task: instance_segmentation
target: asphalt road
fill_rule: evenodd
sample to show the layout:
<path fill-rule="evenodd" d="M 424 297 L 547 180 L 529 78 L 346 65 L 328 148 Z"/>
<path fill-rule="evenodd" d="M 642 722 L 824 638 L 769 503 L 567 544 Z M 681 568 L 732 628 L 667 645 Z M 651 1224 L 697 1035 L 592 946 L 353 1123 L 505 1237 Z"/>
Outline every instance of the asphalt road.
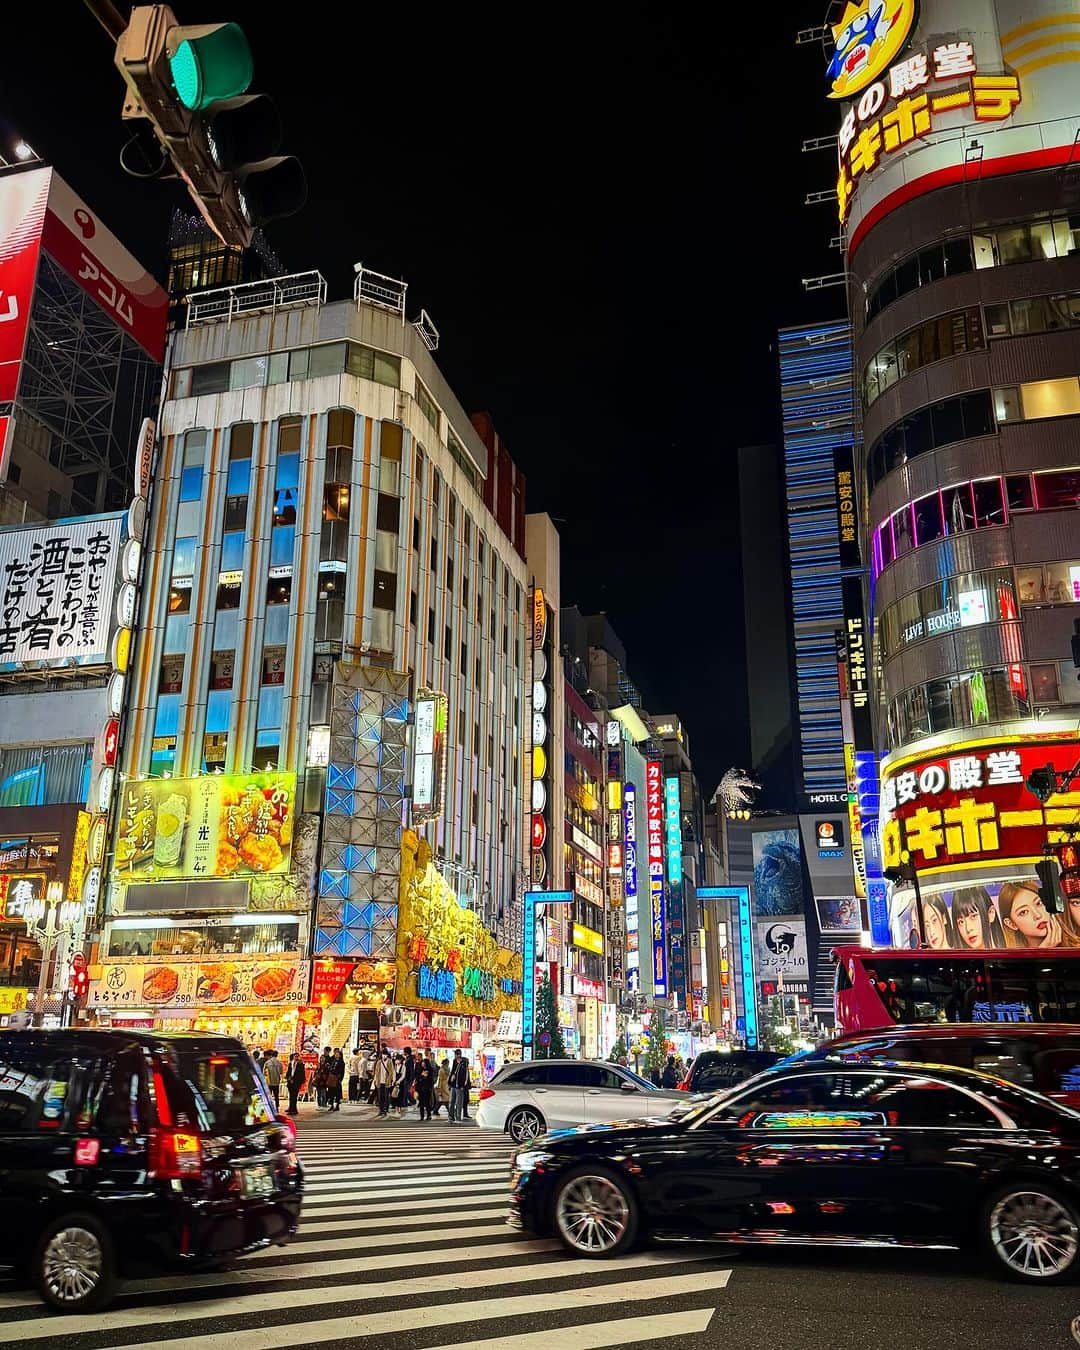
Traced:
<path fill-rule="evenodd" d="M 91 1350 L 125 1346 L 154 1346 L 166 1350 L 259 1350 L 315 1343 L 380 1350 L 595 1350 L 601 1347 L 647 1347 L 651 1350 L 954 1350 L 1076 1350 L 1069 1323 L 1080 1311 L 1080 1286 L 1036 1290 L 988 1278 L 972 1258 L 946 1253 L 671 1246 L 636 1253 L 612 1263 L 572 1259 L 556 1244 L 505 1227 L 508 1143 L 469 1124 L 372 1121 L 366 1108 L 347 1108 L 329 1117 L 305 1107 L 300 1123 L 300 1151 L 309 1172 L 302 1231 L 293 1245 L 243 1259 L 224 1272 L 165 1274 L 126 1285 L 112 1309 L 92 1317 L 48 1317 L 32 1293 L 0 1286 L 0 1334 L 8 1344 Z"/>

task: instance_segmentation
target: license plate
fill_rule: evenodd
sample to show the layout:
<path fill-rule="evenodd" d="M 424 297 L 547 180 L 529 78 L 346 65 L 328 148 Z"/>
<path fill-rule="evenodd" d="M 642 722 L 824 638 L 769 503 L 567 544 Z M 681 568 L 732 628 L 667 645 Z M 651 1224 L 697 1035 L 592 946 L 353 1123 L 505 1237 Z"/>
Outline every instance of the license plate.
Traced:
<path fill-rule="evenodd" d="M 271 1167 L 260 1165 L 238 1169 L 241 1194 L 247 1196 L 263 1196 L 271 1194 L 275 1189 L 275 1179 Z"/>

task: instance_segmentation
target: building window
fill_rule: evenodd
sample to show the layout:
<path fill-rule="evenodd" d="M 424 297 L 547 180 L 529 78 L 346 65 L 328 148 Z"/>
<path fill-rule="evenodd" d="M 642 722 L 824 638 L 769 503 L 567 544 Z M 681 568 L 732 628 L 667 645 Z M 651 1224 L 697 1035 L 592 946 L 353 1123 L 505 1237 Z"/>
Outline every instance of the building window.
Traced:
<path fill-rule="evenodd" d="M 983 349 L 985 345 L 981 316 L 978 307 L 973 307 L 937 317 L 910 330 L 880 349 L 865 368 L 863 382 L 864 405 L 868 407 L 890 386 L 916 370 L 937 361 L 963 353 Z"/>
<path fill-rule="evenodd" d="M 906 690 L 889 703 L 887 719 L 888 748 L 895 750 L 927 735 L 984 724 L 1030 717 L 1031 705 L 1027 668 L 1018 663 L 1003 667 L 965 672 L 944 677 Z"/>
<path fill-rule="evenodd" d="M 943 241 L 908 256 L 889 268 L 867 291 L 866 310 L 868 322 L 894 301 L 922 286 L 944 278 L 990 267 L 1069 256 L 1080 250 L 1080 224 L 1073 217 L 1054 215 Z"/>
<path fill-rule="evenodd" d="M 888 427 L 873 444 L 867 456 L 867 480 L 871 492 L 890 472 L 927 452 L 959 440 L 993 434 L 995 427 L 990 390 L 980 390 L 942 401 L 920 409 Z"/>
<path fill-rule="evenodd" d="M 999 422 L 1019 420 L 1038 420 L 1080 414 L 1080 378 L 1071 376 L 1065 378 L 1036 381 L 994 390 L 995 411 Z"/>
<path fill-rule="evenodd" d="M 1080 326 L 1080 292 L 1031 297 L 985 306 L 986 332 L 990 338 L 1056 331 Z"/>
<path fill-rule="evenodd" d="M 888 658 L 916 642 L 984 624 L 1010 621 L 1018 619 L 1018 596 L 1011 572 L 1005 568 L 950 577 L 906 596 L 884 609 L 879 617 L 883 657 Z"/>
<path fill-rule="evenodd" d="M 439 425 L 439 411 L 437 405 L 418 378 L 415 384 L 415 397 L 417 405 L 421 413 L 430 424 L 437 432 Z"/>
<path fill-rule="evenodd" d="M 375 570 L 373 585 L 373 607 L 380 609 L 393 611 L 396 607 L 396 574 L 391 572 Z"/>

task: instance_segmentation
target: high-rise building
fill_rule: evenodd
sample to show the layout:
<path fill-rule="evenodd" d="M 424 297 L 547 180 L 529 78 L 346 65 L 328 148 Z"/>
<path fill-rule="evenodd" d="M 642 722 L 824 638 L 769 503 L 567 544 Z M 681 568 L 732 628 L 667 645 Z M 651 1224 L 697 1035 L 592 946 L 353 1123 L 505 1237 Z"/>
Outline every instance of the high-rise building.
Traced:
<path fill-rule="evenodd" d="M 854 433 L 850 331 L 844 323 L 781 330 L 778 340 L 783 427 L 791 613 L 793 624 L 795 691 L 798 734 L 797 772 L 802 795 L 847 792 L 836 635 L 843 626 L 840 526 L 837 509 L 837 466 L 845 461 L 850 466 Z"/>
<path fill-rule="evenodd" d="M 875 681 L 875 735 L 884 759 L 881 798 L 884 864 L 918 871 L 924 901 L 941 897 L 923 937 L 933 947 L 961 942 L 957 896 L 963 890 L 966 922 L 982 945 L 1039 945 L 1040 934 L 1011 917 L 1013 903 L 1039 886 L 1034 870 L 1058 818 L 1024 787 L 1031 769 L 1051 763 L 1064 773 L 1076 763 L 1080 680 L 1069 654 L 1080 591 L 1080 184 L 1074 147 L 1080 126 L 1080 58 L 1073 7 L 1016 0 L 928 0 L 901 8 L 889 40 L 866 43 L 838 25 L 830 96 L 840 101 L 838 200 L 844 229 L 863 446 L 856 461 L 866 557 L 871 561 L 873 645 L 853 679 Z M 873 925 L 875 941 L 905 944 L 918 920 L 910 878 L 901 880 Z M 1042 936 L 1054 938 L 1065 917 L 1043 921 Z"/>
<path fill-rule="evenodd" d="M 434 363 L 430 328 L 405 321 L 403 285 L 361 272 L 353 300 L 331 302 L 317 273 L 195 294 L 174 341 L 150 529 L 149 564 L 123 762 L 124 792 L 103 949 L 109 960 L 143 957 L 130 1003 L 162 1021 L 226 1025 L 249 1040 L 291 1042 L 298 1005 L 314 1005 L 322 1023 L 312 1039 L 342 1044 L 393 1008 L 392 1034 L 470 1048 L 472 1034 L 493 1035 L 497 1014 L 520 1008 L 521 901 L 529 852 L 525 829 L 531 780 L 526 725 L 533 603 L 523 552 L 483 502 L 490 453 Z M 176 951 L 207 961 L 194 976 Z"/>

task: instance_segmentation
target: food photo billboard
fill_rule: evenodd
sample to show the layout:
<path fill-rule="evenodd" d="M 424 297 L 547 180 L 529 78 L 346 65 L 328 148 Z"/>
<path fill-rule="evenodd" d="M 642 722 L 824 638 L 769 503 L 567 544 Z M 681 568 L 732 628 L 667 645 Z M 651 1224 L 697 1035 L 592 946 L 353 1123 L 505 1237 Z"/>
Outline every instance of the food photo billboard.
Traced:
<path fill-rule="evenodd" d="M 211 775 L 190 779 L 150 779 L 126 783 L 122 794 L 113 877 L 119 882 L 145 882 L 182 879 L 201 880 L 230 877 L 240 878 L 288 871 L 296 808 L 296 774 L 268 772 L 248 775 Z"/>

